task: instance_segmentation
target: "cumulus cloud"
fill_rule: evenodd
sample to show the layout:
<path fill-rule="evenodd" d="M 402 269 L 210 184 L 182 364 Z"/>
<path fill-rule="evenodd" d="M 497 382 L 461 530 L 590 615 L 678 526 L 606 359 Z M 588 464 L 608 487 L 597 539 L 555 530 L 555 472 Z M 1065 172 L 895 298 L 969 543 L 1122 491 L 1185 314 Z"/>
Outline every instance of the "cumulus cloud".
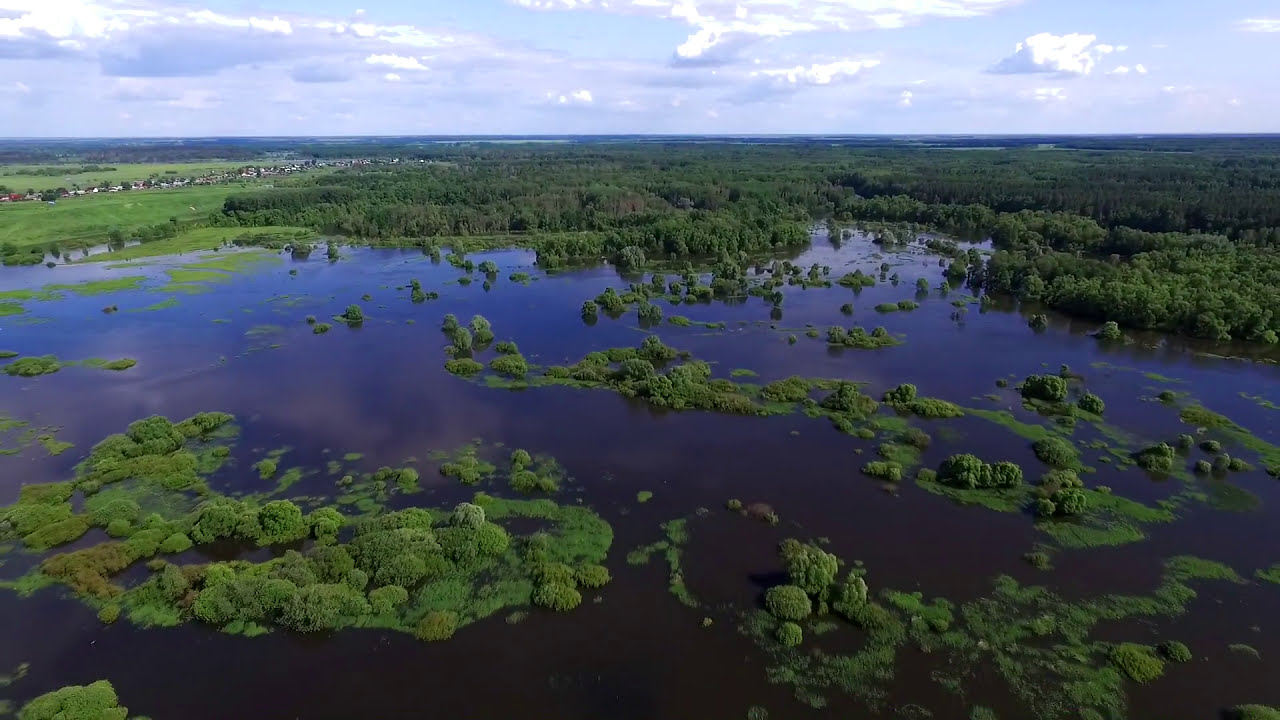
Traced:
<path fill-rule="evenodd" d="M 588 106 L 594 104 L 594 98 L 591 92 L 586 89 L 579 89 L 573 91 L 558 93 L 551 91 L 546 92 L 545 97 L 548 103 L 558 105 L 565 106 L 569 105 L 576 106 Z"/>
<path fill-rule="evenodd" d="M 1280 32 L 1280 19 L 1268 18 L 1255 18 L 1241 21 L 1238 25 L 1238 29 L 1249 32 Z"/>
<path fill-rule="evenodd" d="M 1122 76 L 1133 72 L 1140 75 L 1147 73 L 1147 70 L 1143 64 L 1137 64 L 1131 68 L 1128 66 L 1120 65 L 1106 71 L 1106 75 L 1118 75 Z"/>
<path fill-rule="evenodd" d="M 734 58 L 742 48 L 761 40 L 817 31 L 844 31 L 900 28 L 934 18 L 960 18 L 984 15 L 1019 2 L 1014 0 L 741 0 L 731 3 L 724 0 L 507 0 L 512 4 L 533 10 L 556 11 L 591 11 L 647 16 L 681 22 L 691 28 L 688 38 L 675 49 L 671 60 L 677 65 L 705 65 L 722 64 Z"/>
<path fill-rule="evenodd" d="M 1046 32 L 1033 35 L 1016 44 L 1014 53 L 990 68 L 989 72 L 997 74 L 1030 74 L 1087 75 L 1092 72 L 1098 61 L 1106 55 L 1127 50 L 1126 46 L 1114 46 L 1106 44 L 1095 44 L 1096 36 L 1092 34 L 1071 33 L 1063 36 L 1057 36 Z"/>
<path fill-rule="evenodd" d="M 769 69 L 751 72 L 751 76 L 774 79 L 781 84 L 789 86 L 816 86 L 829 85 L 837 81 L 854 77 L 862 71 L 879 65 L 879 61 L 874 59 L 864 60 L 842 60 L 829 63 L 778 69 Z"/>
<path fill-rule="evenodd" d="M 1021 97 L 1043 103 L 1062 101 L 1066 101 L 1067 97 L 1064 89 L 1059 87 L 1050 87 L 1046 88 L 1037 88 L 1022 92 Z"/>
<path fill-rule="evenodd" d="M 365 58 L 365 63 L 372 65 L 380 65 L 399 70 L 412 70 L 425 71 L 430 68 L 422 64 L 418 58 L 398 55 L 394 54 L 373 54 Z"/>

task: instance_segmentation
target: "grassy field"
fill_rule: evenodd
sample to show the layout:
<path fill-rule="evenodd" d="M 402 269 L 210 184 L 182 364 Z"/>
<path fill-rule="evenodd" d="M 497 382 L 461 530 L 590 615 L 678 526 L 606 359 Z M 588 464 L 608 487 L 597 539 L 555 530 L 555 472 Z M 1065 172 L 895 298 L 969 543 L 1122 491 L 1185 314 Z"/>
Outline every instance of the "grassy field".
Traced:
<path fill-rule="evenodd" d="M 84 188 L 96 186 L 103 182 L 117 184 L 127 181 L 197 176 L 239 168 L 253 163 L 238 161 L 205 161 L 193 163 L 159 164 L 105 164 L 116 170 L 105 171 L 75 172 L 83 168 L 84 164 L 29 166 L 0 166 L 0 186 L 6 186 L 14 192 L 24 192 L 29 189 L 41 190 L 62 187 L 71 188 L 74 184 Z M 54 176 L 31 171 L 61 168 L 65 169 Z"/>
<path fill-rule="evenodd" d="M 95 254 L 75 261 L 78 262 L 124 262 L 219 248 L 224 242 L 243 235 L 287 235 L 299 237 L 311 237 L 315 234 L 308 229 L 282 226 L 264 226 L 262 227 L 208 227 L 187 229 L 174 238 L 129 246 L 120 250 Z"/>
<path fill-rule="evenodd" d="M 18 247 L 60 245 L 66 248 L 87 246 L 105 240 L 108 230 L 113 227 L 128 229 L 167 222 L 173 216 L 182 222 L 203 218 L 220 209 L 226 196 L 251 185 L 247 182 L 185 188 L 173 190 L 150 190 L 90 195 L 62 200 L 52 206 L 42 202 L 0 203 L 0 243 L 12 243 Z"/>

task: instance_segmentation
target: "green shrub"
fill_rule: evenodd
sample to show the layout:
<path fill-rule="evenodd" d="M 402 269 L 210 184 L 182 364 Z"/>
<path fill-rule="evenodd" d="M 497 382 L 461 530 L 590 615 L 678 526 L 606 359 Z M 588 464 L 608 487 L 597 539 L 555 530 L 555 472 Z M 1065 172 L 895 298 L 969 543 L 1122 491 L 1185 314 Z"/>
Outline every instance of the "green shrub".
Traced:
<path fill-rule="evenodd" d="M 1179 449 L 1188 450 L 1194 445 L 1194 440 L 1191 435 L 1184 433 L 1178 436 L 1176 444 Z"/>
<path fill-rule="evenodd" d="M 899 385 L 892 389 L 884 393 L 883 400 L 885 403 L 893 405 L 905 405 L 914 400 L 917 396 L 917 389 L 916 385 L 904 383 Z"/>
<path fill-rule="evenodd" d="M 1199 474 L 1210 474 L 1213 470 L 1212 464 L 1208 461 L 1201 459 L 1196 462 L 1194 466 L 1195 472 Z"/>
<path fill-rule="evenodd" d="M 1033 450 L 1037 458 L 1049 465 L 1060 468 L 1073 468 L 1078 466 L 1078 454 L 1076 448 L 1068 441 L 1055 436 L 1040 439 L 1033 443 Z"/>
<path fill-rule="evenodd" d="M 160 543 L 160 551 L 169 554 L 174 554 L 183 552 L 191 548 L 193 544 L 191 539 L 185 534 L 181 533 L 173 533 Z"/>
<path fill-rule="evenodd" d="M 109 604 L 104 606 L 98 611 L 97 616 L 100 621 L 105 624 L 112 624 L 117 621 L 121 613 L 121 607 L 117 604 Z"/>
<path fill-rule="evenodd" d="M 459 358 L 446 361 L 445 368 L 449 373 L 460 376 L 467 377 L 472 376 L 482 371 L 485 367 L 479 362 L 470 358 Z"/>
<path fill-rule="evenodd" d="M 1049 324 L 1047 315 L 1041 314 L 1033 314 L 1027 324 L 1034 330 L 1040 331 L 1048 328 Z"/>
<path fill-rule="evenodd" d="M 1222 447 L 1220 442 L 1216 440 L 1205 440 L 1200 443 L 1200 448 L 1206 452 L 1215 454 L 1221 452 Z"/>
<path fill-rule="evenodd" d="M 801 377 L 794 376 L 766 384 L 761 390 L 761 395 L 766 401 L 790 403 L 801 402 L 809 397 L 810 385 L 809 381 Z"/>
<path fill-rule="evenodd" d="M 4 372 L 11 376 L 29 377 L 55 373 L 61 369 L 62 365 L 53 355 L 33 356 L 19 358 L 4 366 Z"/>
<path fill-rule="evenodd" d="M 581 594 L 573 587 L 559 583 L 551 582 L 541 584 L 533 591 L 532 600 L 534 604 L 554 611 L 562 612 L 574 609 L 582 602 Z"/>
<path fill-rule="evenodd" d="M 1123 340 L 1124 335 L 1117 323 L 1113 321 L 1108 321 L 1096 332 L 1096 336 L 1099 340 L 1108 341 L 1118 341 Z"/>
<path fill-rule="evenodd" d="M 318 323 L 312 327 L 313 334 L 323 334 L 329 332 L 331 329 L 331 325 L 324 323 Z"/>
<path fill-rule="evenodd" d="M 1174 448 L 1165 443 L 1159 444 L 1146 448 L 1136 454 L 1135 460 L 1139 466 L 1153 472 L 1169 473 L 1173 470 L 1176 457 Z"/>
<path fill-rule="evenodd" d="M 515 342 L 509 341 L 499 341 L 494 347 L 495 351 L 500 354 L 507 355 L 518 354 L 519 350 Z"/>
<path fill-rule="evenodd" d="M 1164 669 L 1164 663 L 1153 651 L 1149 646 L 1133 643 L 1122 643 L 1111 650 L 1109 657 L 1110 662 L 1133 681 L 1140 683 L 1150 682 L 1162 676 Z"/>
<path fill-rule="evenodd" d="M 525 377 L 529 371 L 529 367 L 524 357 L 517 353 L 512 354 L 503 354 L 489 362 L 490 369 L 499 374 L 510 377 L 519 379 Z"/>
<path fill-rule="evenodd" d="M 1173 662 L 1184 663 L 1192 660 L 1192 655 L 1188 647 L 1183 643 L 1176 641 L 1166 641 L 1159 646 L 1159 651 L 1164 657 Z"/>
<path fill-rule="evenodd" d="M 579 586 L 590 589 L 595 589 L 605 586 L 611 579 L 611 575 L 606 567 L 599 565 L 586 565 L 579 568 L 575 571 L 575 578 Z"/>
<path fill-rule="evenodd" d="M 429 642 L 442 641 L 451 638 L 457 628 L 458 616 L 454 611 L 429 611 L 415 627 L 414 634 L 420 640 Z"/>
<path fill-rule="evenodd" d="M 803 637 L 803 633 L 801 627 L 794 622 L 783 622 L 778 627 L 776 633 L 776 638 L 781 645 L 788 647 L 793 647 L 798 646 L 802 643 Z"/>
<path fill-rule="evenodd" d="M 1078 407 L 1082 410 L 1097 415 L 1101 415 L 1104 411 L 1105 405 L 1100 397 L 1092 393 L 1086 392 L 1079 399 L 1077 403 Z"/>
<path fill-rule="evenodd" d="M 867 475 L 879 478 L 888 482 L 899 482 L 902 478 L 902 467 L 899 463 L 888 461 L 872 461 L 865 464 L 862 468 L 862 472 Z"/>
<path fill-rule="evenodd" d="M 362 310 L 358 305 L 352 304 L 347 307 L 344 312 L 339 318 L 349 325 L 359 325 L 363 323 L 364 317 Z"/>
<path fill-rule="evenodd" d="M 812 604 L 809 597 L 802 588 L 794 585 L 782 585 L 769 588 L 765 595 L 765 605 L 769 612 L 781 620 L 797 621 L 802 620 L 810 615 L 812 611 Z"/>
<path fill-rule="evenodd" d="M 639 305 L 638 310 L 638 318 L 641 323 L 650 324 L 656 324 L 661 322 L 663 317 L 663 312 L 660 306 L 655 304 L 646 302 Z"/>
<path fill-rule="evenodd" d="M 1023 482 L 1023 474 L 1021 468 L 1015 463 L 1004 461 L 988 465 L 972 454 L 957 454 L 949 457 L 942 462 L 935 476 L 939 482 L 955 487 L 971 489 L 1004 489 L 1016 487 Z"/>
<path fill-rule="evenodd" d="M 18 712 L 18 720 L 127 720 L 128 709 L 120 706 L 115 690 L 109 682 L 102 680 L 83 686 L 68 686 L 40 696 L 25 704 Z"/>
<path fill-rule="evenodd" d="M 380 586 L 369 592 L 368 597 L 371 607 L 374 613 L 383 615 L 390 614 L 397 608 L 407 602 L 409 597 L 408 591 L 403 587 L 395 585 Z"/>
<path fill-rule="evenodd" d="M 1068 393 L 1068 384 L 1066 380 L 1056 375 L 1033 375 L 1026 378 L 1020 388 L 1020 392 L 1024 398 L 1054 402 L 1059 402 L 1065 399 Z"/>
<path fill-rule="evenodd" d="M 277 461 L 266 457 L 253 465 L 259 474 L 260 479 L 265 480 L 271 479 L 277 473 Z"/>

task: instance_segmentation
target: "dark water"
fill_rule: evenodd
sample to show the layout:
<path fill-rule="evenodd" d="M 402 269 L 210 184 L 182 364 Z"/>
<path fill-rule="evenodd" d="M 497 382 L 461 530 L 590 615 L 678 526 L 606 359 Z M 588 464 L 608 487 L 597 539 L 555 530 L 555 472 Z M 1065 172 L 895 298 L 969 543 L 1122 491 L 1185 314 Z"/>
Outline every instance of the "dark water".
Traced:
<path fill-rule="evenodd" d="M 865 708 L 833 692 L 829 710 L 810 710 L 764 678 L 768 659 L 735 629 L 738 610 L 751 607 L 778 565 L 774 548 L 783 537 L 826 537 L 837 556 L 865 562 L 871 587 L 921 591 L 958 602 L 988 594 L 998 574 L 1048 586 L 1067 598 L 1151 592 L 1166 557 L 1189 553 L 1229 563 L 1245 576 L 1280 559 L 1272 511 L 1277 483 L 1260 470 L 1232 475 L 1231 483 L 1257 496 L 1257 508 L 1243 513 L 1190 505 L 1175 524 L 1148 527 L 1149 540 L 1124 547 L 1057 553 L 1050 574 L 1027 567 L 1020 555 L 1045 540 L 1027 516 L 960 507 L 905 482 L 893 493 L 857 471 L 876 447 L 802 415 L 762 418 L 659 412 L 611 393 L 558 388 L 506 392 L 463 381 L 445 373 L 441 316 L 485 314 L 499 339 L 514 339 L 532 364 L 570 363 L 592 350 L 641 342 L 634 314 L 586 327 L 577 315 L 583 301 L 623 281 L 608 267 L 544 276 L 525 251 L 486 253 L 502 270 L 492 290 L 457 284 L 460 271 L 411 251 L 349 249 L 341 262 L 281 260 L 158 311 L 132 312 L 167 297 L 151 290 L 28 304 L 28 317 L 0 319 L 0 348 L 67 359 L 134 357 L 139 365 L 123 374 L 78 367 L 35 379 L 0 377 L 0 411 L 53 427 L 76 448 L 52 458 L 38 446 L 1 459 L 0 502 L 12 502 L 21 484 L 65 479 L 91 444 L 142 415 L 161 414 L 177 419 L 205 409 L 234 413 L 243 428 L 233 464 L 214 484 L 240 490 L 264 490 L 250 464 L 268 449 L 291 446 L 280 465 L 321 469 L 290 491 L 317 495 L 333 488 L 322 466 L 348 452 L 365 453 L 356 466 L 367 471 L 477 439 L 554 455 L 575 479 L 569 489 L 613 524 L 616 539 L 608 564 L 616 579 L 593 601 L 563 616 L 538 613 L 513 626 L 498 617 L 467 627 L 447 643 L 425 645 L 404 634 L 356 630 L 306 638 L 281 632 L 247 640 L 193 625 L 160 631 L 101 626 L 90 610 L 50 589 L 28 599 L 0 592 L 0 670 L 30 661 L 32 674 L 10 689 L 18 702 L 59 686 L 109 678 L 132 710 L 160 719 L 413 717 L 739 719 L 752 703 L 767 706 L 773 717 L 866 717 Z M 1280 375 L 1273 364 L 1208 357 L 1225 352 L 1155 336 L 1105 349 L 1084 334 L 1095 326 L 1054 316 L 1050 331 L 1034 334 L 1017 311 L 967 305 L 962 315 L 935 289 L 915 312 L 876 314 L 877 303 L 916 298 L 915 278 L 942 279 L 936 257 L 912 250 L 879 257 L 863 242 L 835 249 L 821 239 L 797 261 L 832 265 L 832 277 L 889 262 L 903 281 L 862 290 L 786 288 L 781 320 L 758 297 L 741 304 L 661 305 L 666 313 L 728 324 L 727 329 L 661 327 L 663 341 L 713 363 L 717 377 L 747 367 L 766 381 L 794 374 L 866 381 L 870 395 L 908 380 L 926 394 L 971 407 L 1012 410 L 1024 422 L 1041 422 L 995 381 L 1071 366 L 1107 404 L 1107 418 L 1145 445 L 1186 431 L 1173 410 L 1145 399 L 1165 388 L 1187 393 L 1275 444 L 1280 441 L 1277 414 L 1240 393 L 1280 402 Z M 1280 658 L 1280 587 L 1205 583 L 1184 617 L 1106 626 L 1101 638 L 1155 642 L 1168 636 L 1188 642 L 1197 660 L 1168 669 L 1166 680 L 1131 691 L 1131 718 L 1211 718 L 1224 706 L 1247 702 L 1280 704 L 1272 658 Z M 1033 478 L 1041 468 L 1023 439 L 973 416 L 923 425 L 936 439 L 923 460 L 930 467 L 955 451 L 1018 461 Z M 658 524 L 701 507 L 712 512 L 691 522 L 684 577 L 705 608 L 689 610 L 668 595 L 664 563 L 629 568 L 625 551 L 660 538 Z M 929 705 L 939 718 L 965 717 L 964 705 L 929 680 L 930 659 L 903 649 L 890 703 Z M 834 351 L 803 333 L 807 325 L 883 325 L 906 342 L 884 351 Z M 162 264 L 115 271 L 89 265 L 18 269 L 0 274 L 0 289 L 139 273 L 160 276 Z M 1099 471 L 1088 480 L 1145 502 L 1175 494 L 1177 483 L 1096 463 L 1099 451 L 1085 451 Z M 772 503 L 784 521 L 775 529 L 720 510 L 729 497 Z M 352 302 L 364 306 L 365 326 L 313 336 L 304 316 L 327 320 Z M 422 505 L 456 503 L 471 491 L 425 471 Z M 974 679 L 973 700 L 1019 716 L 1000 682 Z M 442 299 L 412 305 L 407 285 L 413 277 Z M 1229 643 L 1248 643 L 1262 652 L 1261 662 L 1231 654 Z M 30 561 L 15 552 L 0 572 L 9 577 Z M 525 287 L 505 279 L 519 269 L 537 278 Z M 849 300 L 857 308 L 851 319 L 838 311 Z M 653 491 L 652 501 L 636 504 L 639 490 Z"/>

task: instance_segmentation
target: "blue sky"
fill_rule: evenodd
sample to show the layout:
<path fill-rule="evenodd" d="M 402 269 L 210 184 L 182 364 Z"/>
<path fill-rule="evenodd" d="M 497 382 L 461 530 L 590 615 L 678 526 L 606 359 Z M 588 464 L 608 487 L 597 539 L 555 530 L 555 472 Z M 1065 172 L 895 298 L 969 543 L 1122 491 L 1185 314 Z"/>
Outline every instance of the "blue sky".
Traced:
<path fill-rule="evenodd" d="M 384 0 L 206 0 L 192 4 L 154 0 L 0 0 L 0 136 L 54 136 L 659 133 L 979 133 L 1280 132 L 1280 85 L 1271 69 L 1280 44 L 1280 2 L 1273 0 L 805 0 L 494 0 L 399 2 Z"/>

